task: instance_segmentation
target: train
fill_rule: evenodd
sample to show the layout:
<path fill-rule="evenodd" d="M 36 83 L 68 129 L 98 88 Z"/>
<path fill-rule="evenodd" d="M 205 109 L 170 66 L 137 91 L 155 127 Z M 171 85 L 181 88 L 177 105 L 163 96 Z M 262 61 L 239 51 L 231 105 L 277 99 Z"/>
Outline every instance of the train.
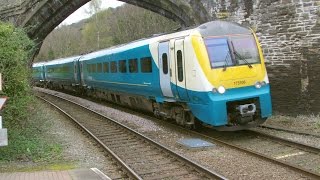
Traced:
<path fill-rule="evenodd" d="M 270 86 L 263 55 L 258 39 L 253 30 L 236 23 L 224 21 L 213 21 L 185 30 L 151 37 L 82 55 L 33 64 L 33 80 L 36 85 L 44 85 L 50 88 L 75 91 L 79 93 L 103 99 L 135 109 L 153 113 L 158 118 L 175 120 L 177 124 L 190 128 L 200 124 L 222 131 L 233 131 L 251 128 L 263 123 L 272 115 L 272 106 L 270 92 Z"/>

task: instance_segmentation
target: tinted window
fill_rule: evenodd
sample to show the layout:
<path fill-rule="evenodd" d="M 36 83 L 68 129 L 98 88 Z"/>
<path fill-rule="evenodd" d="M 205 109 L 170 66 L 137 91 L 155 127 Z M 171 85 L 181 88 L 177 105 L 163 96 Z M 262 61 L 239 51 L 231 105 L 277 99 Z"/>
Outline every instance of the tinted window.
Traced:
<path fill-rule="evenodd" d="M 220 67 L 233 65 L 232 59 L 231 57 L 227 39 L 225 38 L 212 38 L 210 39 L 206 39 L 205 42 L 210 60 L 210 63 L 212 68 L 216 67 Z"/>
<path fill-rule="evenodd" d="M 256 43 L 254 37 L 251 35 L 247 35 L 249 36 L 242 36 L 232 37 L 230 38 L 231 44 L 232 45 L 235 56 L 235 58 L 236 62 L 240 65 L 246 64 L 248 62 L 252 64 L 253 63 L 260 63 L 260 59 Z"/>
<path fill-rule="evenodd" d="M 116 61 L 112 61 L 111 64 L 111 73 L 117 73 L 117 62 Z"/>
<path fill-rule="evenodd" d="M 108 73 L 109 71 L 109 62 L 105 62 L 104 64 L 103 62 L 103 72 Z"/>
<path fill-rule="evenodd" d="M 97 68 L 96 64 L 91 64 L 91 70 L 94 74 L 97 70 Z"/>
<path fill-rule="evenodd" d="M 141 58 L 140 63 L 141 61 L 140 65 L 141 63 L 141 72 L 145 73 L 149 73 L 152 72 L 152 66 L 151 57 L 144 57 L 146 58 Z"/>
<path fill-rule="evenodd" d="M 168 74 L 168 61 L 167 54 L 165 53 L 163 53 L 162 56 L 163 69 L 163 73 L 166 74 Z"/>
<path fill-rule="evenodd" d="M 87 72 L 91 73 L 89 72 L 91 72 L 90 65 L 86 64 L 87 70 Z"/>
<path fill-rule="evenodd" d="M 100 73 L 102 72 L 102 63 L 98 63 L 97 66 L 97 72 Z"/>
<path fill-rule="evenodd" d="M 178 50 L 177 53 L 177 65 L 178 75 L 178 79 L 181 83 L 183 80 L 183 64 L 182 57 L 183 59 L 182 55 L 182 51 L 180 50 Z"/>
<path fill-rule="evenodd" d="M 119 63 L 119 72 L 124 73 L 128 72 L 127 71 L 126 64 L 126 60 L 120 60 Z"/>
<path fill-rule="evenodd" d="M 138 71 L 138 63 L 137 59 L 130 59 L 129 62 L 129 72 L 132 73 L 137 73 Z"/>

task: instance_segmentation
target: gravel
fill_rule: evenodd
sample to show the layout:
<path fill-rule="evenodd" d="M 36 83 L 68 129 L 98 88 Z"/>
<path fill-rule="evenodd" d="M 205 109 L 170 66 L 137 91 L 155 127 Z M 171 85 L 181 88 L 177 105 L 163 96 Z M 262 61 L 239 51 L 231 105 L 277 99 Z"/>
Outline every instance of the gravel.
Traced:
<path fill-rule="evenodd" d="M 307 115 L 301 115 L 296 117 L 292 117 L 280 115 L 274 115 L 266 121 L 265 125 L 269 125 L 281 128 L 290 129 L 296 131 L 300 131 L 308 133 L 312 133 L 315 134 L 320 135 L 320 117 L 318 114 L 317 116 L 313 115 L 305 116 Z"/>
<path fill-rule="evenodd" d="M 178 153 L 182 154 L 188 158 L 193 160 L 209 169 L 217 171 L 230 179 L 306 179 L 308 178 L 298 173 L 283 167 L 246 154 L 220 145 L 215 145 L 214 147 L 202 149 L 195 149 L 191 150 L 181 146 L 176 142 L 184 138 L 198 138 L 176 130 L 162 123 L 155 121 L 133 114 L 128 113 L 118 109 L 113 108 L 76 97 L 61 93 L 58 94 L 61 96 L 70 99 L 97 111 L 122 123 L 123 123 L 141 133 L 146 134 L 152 139 L 173 150 Z M 45 89 L 35 88 L 39 90 L 53 93 L 57 92 Z"/>
<path fill-rule="evenodd" d="M 49 110 L 50 116 L 49 118 L 52 119 L 52 127 L 49 132 L 52 136 L 52 138 L 57 139 L 60 144 L 62 145 L 63 149 L 63 155 L 65 160 L 69 162 L 75 162 L 77 167 L 88 168 L 96 167 L 98 168 L 102 168 L 106 165 L 109 165 L 105 158 L 104 153 L 100 152 L 99 148 L 93 145 L 93 141 L 85 136 L 86 134 L 82 133 L 71 121 L 60 114 L 60 112 L 53 110 Z M 47 109 L 52 108 L 50 105 Z"/>
<path fill-rule="evenodd" d="M 294 134 L 287 132 L 285 132 L 269 129 L 260 128 L 256 128 L 254 129 L 264 133 L 269 134 L 286 139 L 290 140 L 304 144 L 320 148 L 320 138 L 312 136 L 304 135 Z"/>
<path fill-rule="evenodd" d="M 47 105 L 48 107 L 49 118 L 53 119 L 52 120 L 52 127 L 49 132 L 49 134 L 52 134 L 52 138 L 57 140 L 61 144 L 63 148 L 63 159 L 67 162 L 71 162 L 75 164 L 75 168 L 97 168 L 107 175 L 112 179 L 121 178 L 121 173 L 117 165 L 94 141 L 84 132 L 77 128 L 74 123 L 70 120 L 65 118 L 59 111 L 52 110 L 52 106 Z"/>

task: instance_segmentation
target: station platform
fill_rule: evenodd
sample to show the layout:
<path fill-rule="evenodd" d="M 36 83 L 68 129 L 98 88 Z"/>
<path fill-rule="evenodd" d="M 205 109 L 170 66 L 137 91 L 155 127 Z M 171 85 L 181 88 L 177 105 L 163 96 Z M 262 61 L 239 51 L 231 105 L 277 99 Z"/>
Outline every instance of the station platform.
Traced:
<path fill-rule="evenodd" d="M 96 168 L 92 168 L 90 169 L 77 169 L 62 171 L 46 171 L 28 172 L 24 172 L 4 173 L 0 173 L 0 180 L 111 180 L 111 179 L 99 170 Z"/>

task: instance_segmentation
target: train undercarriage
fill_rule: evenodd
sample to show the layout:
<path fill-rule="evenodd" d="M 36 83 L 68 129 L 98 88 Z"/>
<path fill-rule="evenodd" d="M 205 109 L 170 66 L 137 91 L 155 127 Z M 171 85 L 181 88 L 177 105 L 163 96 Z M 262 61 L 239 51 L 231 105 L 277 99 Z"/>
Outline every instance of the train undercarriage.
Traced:
<path fill-rule="evenodd" d="M 224 126 L 214 126 L 202 123 L 193 115 L 191 111 L 185 103 L 169 102 L 161 103 L 157 103 L 153 97 L 149 99 L 143 96 L 131 95 L 119 92 L 109 91 L 101 89 L 94 89 L 89 87 L 73 86 L 65 86 L 57 84 L 51 83 L 47 83 L 46 87 L 56 90 L 60 90 L 75 93 L 92 97 L 107 101 L 123 106 L 129 107 L 136 110 L 140 110 L 145 112 L 152 113 L 156 117 L 160 119 L 167 120 L 173 120 L 177 124 L 186 128 L 190 129 L 194 129 L 200 125 L 208 127 L 221 131 L 233 131 L 246 129 L 258 126 L 258 125 L 263 123 L 267 119 L 260 119 L 260 107 L 258 99 L 251 99 L 243 101 L 227 102 L 228 124 Z"/>

